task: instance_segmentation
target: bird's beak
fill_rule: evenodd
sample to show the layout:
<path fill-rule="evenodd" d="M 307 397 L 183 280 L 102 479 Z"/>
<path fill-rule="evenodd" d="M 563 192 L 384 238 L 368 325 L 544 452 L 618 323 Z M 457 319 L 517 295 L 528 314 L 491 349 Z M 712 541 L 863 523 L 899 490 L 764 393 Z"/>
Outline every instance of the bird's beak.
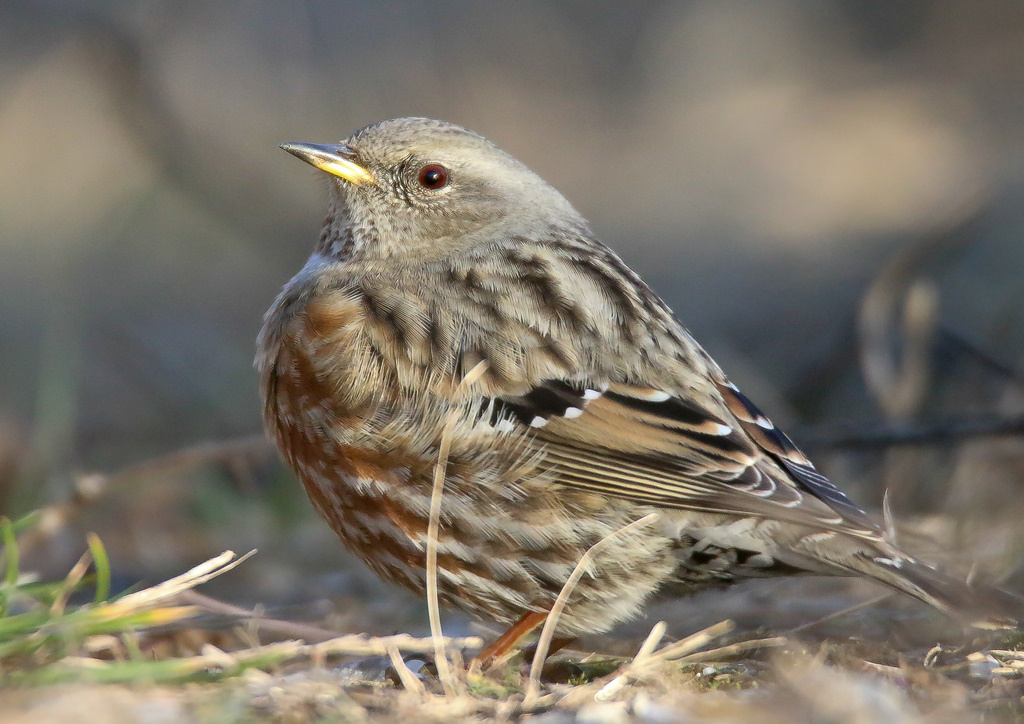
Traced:
<path fill-rule="evenodd" d="M 329 144 L 325 145 L 309 143 L 297 142 L 280 144 L 281 148 L 317 168 L 330 174 L 341 178 L 355 185 L 366 183 L 374 183 L 374 177 L 366 168 L 354 162 L 356 155 L 352 149 L 343 144 Z"/>

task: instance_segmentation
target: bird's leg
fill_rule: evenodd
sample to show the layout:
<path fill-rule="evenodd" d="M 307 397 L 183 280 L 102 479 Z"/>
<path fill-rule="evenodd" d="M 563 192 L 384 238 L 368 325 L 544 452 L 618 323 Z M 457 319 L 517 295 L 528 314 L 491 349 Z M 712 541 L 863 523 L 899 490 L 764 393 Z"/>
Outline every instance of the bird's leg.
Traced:
<path fill-rule="evenodd" d="M 498 659 L 508 653 L 522 639 L 543 623 L 547 616 L 547 612 L 538 612 L 532 611 L 526 613 L 519 619 L 505 632 L 478 654 L 474 659 L 470 666 L 479 665 L 482 670 L 489 667 Z"/>

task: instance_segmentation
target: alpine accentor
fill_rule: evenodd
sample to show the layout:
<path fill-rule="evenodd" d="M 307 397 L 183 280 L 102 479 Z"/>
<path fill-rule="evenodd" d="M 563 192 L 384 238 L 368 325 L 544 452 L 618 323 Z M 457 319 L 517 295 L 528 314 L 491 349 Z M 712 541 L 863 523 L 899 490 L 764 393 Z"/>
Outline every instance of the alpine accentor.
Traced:
<path fill-rule="evenodd" d="M 373 124 L 338 144 L 285 143 L 282 148 L 331 175 L 329 211 L 313 255 L 272 304 L 258 339 L 258 360 L 266 424 L 318 510 L 346 545 L 382 577 L 421 592 L 425 589 L 425 550 L 433 473 L 445 424 L 454 415 L 438 542 L 438 586 L 442 601 L 482 618 L 533 625 L 541 620 L 582 555 L 599 540 L 653 511 L 660 514 L 654 524 L 632 530 L 591 563 L 557 625 L 561 636 L 603 631 L 635 615 L 658 589 L 684 591 L 756 577 L 805 573 L 865 576 L 982 626 L 1011 625 L 1010 606 L 911 557 L 886 539 L 878 525 L 824 476 L 727 377 L 650 288 L 598 239 L 570 203 L 530 170 L 480 136 L 445 122 L 405 117 Z M 485 373 L 474 384 L 459 386 L 460 380 L 482 361 Z"/>

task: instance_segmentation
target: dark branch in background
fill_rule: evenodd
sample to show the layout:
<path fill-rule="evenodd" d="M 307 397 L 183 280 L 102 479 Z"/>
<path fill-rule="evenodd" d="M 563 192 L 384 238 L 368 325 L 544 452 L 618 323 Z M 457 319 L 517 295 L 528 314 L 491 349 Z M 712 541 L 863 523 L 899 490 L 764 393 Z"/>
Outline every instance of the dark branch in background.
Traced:
<path fill-rule="evenodd" d="M 1014 417 L 981 417 L 943 420 L 934 422 L 862 424 L 825 426 L 799 436 L 801 446 L 810 449 L 872 449 L 902 446 L 930 446 L 953 442 L 960 442 L 976 438 L 1013 436 L 1024 435 L 1024 415 Z"/>
<path fill-rule="evenodd" d="M 993 414 L 931 421 L 834 424 L 817 427 L 799 437 L 802 445 L 810 449 L 876 449 L 903 446 L 931 446 L 980 438 L 1002 437 L 1024 435 L 1024 415 L 1010 416 Z M 945 347 L 952 355 L 962 355 L 981 364 L 984 369 L 1009 383 L 1024 388 L 1024 377 L 1011 366 L 997 359 L 956 331 L 941 325 L 936 330 L 936 346 Z"/>
<path fill-rule="evenodd" d="M 212 218 L 218 219 L 228 227 L 236 229 L 243 238 L 262 238 L 267 235 L 284 237 L 293 227 L 264 178 L 261 167 L 250 162 L 247 157 L 234 154 L 214 139 L 204 137 L 181 120 L 166 97 L 138 40 L 114 25 L 96 23 L 82 39 L 94 53 L 95 63 L 115 96 L 123 125 L 132 135 L 137 146 L 159 164 L 161 171 L 171 184 Z"/>
<path fill-rule="evenodd" d="M 22 4 L 17 15 L 30 17 L 34 30 L 59 28 L 81 45 L 83 58 L 93 74 L 111 94 L 113 107 L 131 142 L 158 167 L 166 180 L 199 209 L 245 238 L 283 238 L 294 229 L 294 220 L 277 200 L 273 186 L 267 183 L 261 167 L 190 126 L 177 112 L 165 91 L 146 46 L 146 35 L 166 32 L 167 28 L 193 12 L 202 10 L 204 4 L 191 0 L 184 0 L 169 7 L 162 16 L 154 12 L 148 24 L 138 32 L 123 28 L 109 15 L 83 6 L 72 12 L 67 8 L 57 11 L 39 3 Z"/>
<path fill-rule="evenodd" d="M 242 461 L 271 456 L 272 450 L 270 442 L 263 434 L 224 441 L 204 442 L 134 464 L 112 473 L 92 473 L 77 476 L 71 498 L 65 501 L 48 505 L 38 511 L 41 517 L 41 523 L 25 532 L 19 539 L 19 549 L 23 555 L 55 535 L 90 506 L 105 498 L 121 487 L 153 475 L 164 475 L 187 468 L 214 463 L 232 464 L 236 467 L 243 467 Z"/>
<path fill-rule="evenodd" d="M 946 326 L 940 326 L 937 331 L 938 335 L 936 341 L 937 352 L 947 348 L 952 354 L 960 354 L 980 364 L 983 369 L 1019 387 L 1024 389 L 1024 377 L 1019 370 L 995 357 L 959 332 Z"/>
<path fill-rule="evenodd" d="M 888 420 L 909 420 L 918 412 L 929 395 L 933 374 L 934 342 L 938 327 L 939 290 L 931 277 L 938 263 L 977 237 L 980 217 L 979 209 L 963 209 L 965 217 L 952 219 L 948 227 L 903 247 L 885 263 L 864 294 L 858 314 L 859 349 L 862 373 L 869 391 Z"/>

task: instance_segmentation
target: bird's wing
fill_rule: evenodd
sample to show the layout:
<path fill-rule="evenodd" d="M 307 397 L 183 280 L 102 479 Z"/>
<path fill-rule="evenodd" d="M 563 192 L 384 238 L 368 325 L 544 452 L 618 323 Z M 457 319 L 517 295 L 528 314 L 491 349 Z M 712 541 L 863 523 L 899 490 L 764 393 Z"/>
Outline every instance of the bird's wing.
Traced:
<path fill-rule="evenodd" d="M 777 518 L 872 539 L 878 539 L 880 528 L 830 481 L 818 471 L 799 449 L 727 379 L 715 380 L 716 412 L 686 396 L 625 384 L 596 385 L 578 381 L 544 380 L 524 394 L 490 398 L 482 409 L 490 425 L 531 427 L 564 485 L 663 507 L 699 509 L 726 513 Z"/>

